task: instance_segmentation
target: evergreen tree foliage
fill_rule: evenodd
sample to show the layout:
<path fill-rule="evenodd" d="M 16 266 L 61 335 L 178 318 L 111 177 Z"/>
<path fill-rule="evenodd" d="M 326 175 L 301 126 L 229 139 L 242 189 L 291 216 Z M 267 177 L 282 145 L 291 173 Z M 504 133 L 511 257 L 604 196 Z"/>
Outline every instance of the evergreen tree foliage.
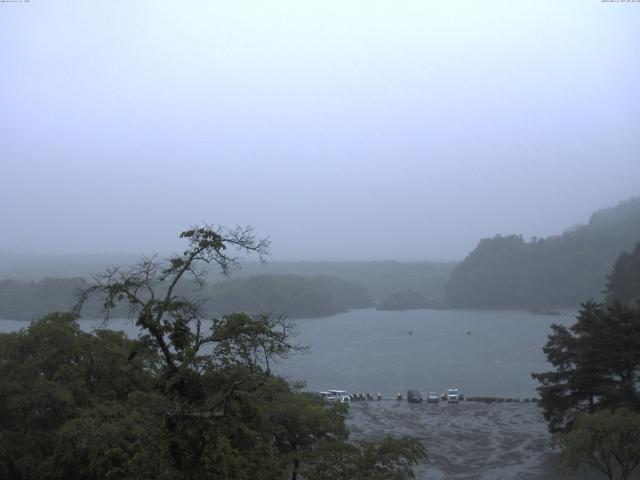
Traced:
<path fill-rule="evenodd" d="M 571 430 L 578 413 L 593 413 L 601 409 L 627 407 L 636 412 L 640 411 L 640 307 L 632 308 L 616 302 L 610 305 L 589 302 L 583 304 L 575 324 L 568 328 L 562 325 L 555 324 L 544 348 L 548 361 L 556 370 L 549 372 L 532 374 L 541 384 L 538 388 L 545 417 L 552 432 Z"/>
<path fill-rule="evenodd" d="M 630 305 L 640 301 L 640 242 L 638 242 L 631 253 L 623 252 L 618 258 L 611 273 L 607 277 L 606 293 L 608 301 L 618 301 Z"/>

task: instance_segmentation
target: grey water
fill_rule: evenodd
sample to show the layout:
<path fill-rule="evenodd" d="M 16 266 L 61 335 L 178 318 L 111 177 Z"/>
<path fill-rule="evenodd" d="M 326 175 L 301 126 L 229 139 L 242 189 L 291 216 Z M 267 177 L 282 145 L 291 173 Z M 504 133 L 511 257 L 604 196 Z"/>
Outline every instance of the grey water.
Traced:
<path fill-rule="evenodd" d="M 295 355 L 278 363 L 273 369 L 291 380 L 306 381 L 306 390 L 319 391 L 334 388 L 351 392 L 382 393 L 386 398 L 409 389 L 441 392 L 451 387 L 460 388 L 467 396 L 535 397 L 536 382 L 531 378 L 531 372 L 547 371 L 549 367 L 542 350 L 553 323 L 572 324 L 575 320 L 575 311 L 561 316 L 533 315 L 526 311 L 414 310 L 395 312 L 363 309 L 346 312 L 332 317 L 295 320 L 295 342 L 308 347 L 308 353 Z M 125 331 L 131 337 L 137 336 L 138 328 L 128 319 L 111 319 L 108 328 Z M 25 327 L 28 323 L 4 320 L 0 322 L 0 331 L 12 331 Z M 87 331 L 102 327 L 103 320 L 80 319 L 80 326 Z"/>
<path fill-rule="evenodd" d="M 467 395 L 484 396 L 535 397 L 537 384 L 531 377 L 531 372 L 541 372 L 550 369 L 542 350 L 553 323 L 572 324 L 575 320 L 575 311 L 561 316 L 533 315 L 525 311 L 421 310 L 394 312 L 366 309 L 352 311 L 329 318 L 297 320 L 299 342 L 310 347 L 309 353 L 283 362 L 278 366 L 278 371 L 292 379 L 306 380 L 309 390 L 343 389 L 352 392 L 382 393 L 384 397 L 412 389 L 441 392 L 452 387 L 460 388 Z"/>

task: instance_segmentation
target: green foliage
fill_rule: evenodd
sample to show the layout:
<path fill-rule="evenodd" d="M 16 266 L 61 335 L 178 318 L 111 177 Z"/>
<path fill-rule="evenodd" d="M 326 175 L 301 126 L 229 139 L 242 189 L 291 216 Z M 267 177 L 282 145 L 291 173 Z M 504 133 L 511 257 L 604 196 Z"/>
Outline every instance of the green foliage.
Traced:
<path fill-rule="evenodd" d="M 640 377 L 640 310 L 617 303 L 606 305 L 589 302 L 582 306 L 575 324 L 568 328 L 561 325 L 553 325 L 551 334 L 544 350 L 548 360 L 556 370 L 549 372 L 532 374 L 541 384 L 538 388 L 544 413 L 552 431 L 570 430 L 578 413 L 590 413 L 607 408 L 629 407 L 634 411 L 640 411 L 640 394 L 638 390 Z"/>
<path fill-rule="evenodd" d="M 520 235 L 498 236 L 480 241 L 477 247 L 453 271 L 447 285 L 447 301 L 455 306 L 489 308 L 548 307 L 577 306 L 583 299 L 599 297 L 606 275 L 621 252 L 633 247 L 640 238 L 640 198 L 634 198 L 613 208 L 594 213 L 587 225 L 575 227 L 558 236 L 526 242 Z"/>
<path fill-rule="evenodd" d="M 570 432 L 555 434 L 554 443 L 562 450 L 562 465 L 568 472 L 577 472 L 582 465 L 589 465 L 601 472 L 611 479 L 625 480 L 629 477 L 640 462 L 640 415 L 624 408 L 615 411 L 603 410 L 593 414 L 584 414 L 577 417 L 574 427 Z"/>
<path fill-rule="evenodd" d="M 154 350 L 150 350 L 139 342 L 126 339 L 124 335 L 116 332 L 104 332 L 94 335 L 81 332 L 73 316 L 69 314 L 51 314 L 20 332 L 0 335 L 0 466 L 0 471 L 5 474 L 3 478 L 27 479 L 48 478 L 101 478 L 69 476 L 59 473 L 60 464 L 53 459 L 70 445 L 59 443 L 59 436 L 73 419 L 80 417 L 87 411 L 114 402 L 126 402 L 131 391 L 149 391 L 155 382 L 150 376 L 156 364 L 157 357 Z M 133 350 L 140 352 L 135 358 L 128 358 Z"/>
<path fill-rule="evenodd" d="M 623 252 L 618 258 L 611 273 L 607 277 L 606 295 L 609 302 L 618 301 L 630 305 L 640 302 L 640 242 L 638 242 L 631 253 Z"/>
<path fill-rule="evenodd" d="M 279 358 L 286 358 L 291 351 L 300 351 L 305 350 L 289 341 L 291 326 L 283 317 L 274 317 L 269 314 L 264 314 L 253 317 L 243 313 L 235 313 L 219 319 L 214 319 L 211 328 L 211 343 L 214 343 L 213 350 L 213 356 L 220 365 L 227 366 L 244 366 L 251 371 L 264 366 L 268 375 L 270 371 L 270 359 Z"/>
<path fill-rule="evenodd" d="M 163 416 L 165 399 L 159 395 L 150 393 L 132 392 L 130 398 L 124 401 L 99 403 L 92 408 L 83 408 L 78 415 L 66 422 L 55 434 L 53 438 L 54 446 L 53 453 L 49 461 L 52 467 L 52 478 L 65 479 L 167 479 L 177 478 L 178 474 L 168 460 L 170 456 L 166 444 L 163 440 L 165 433 L 162 422 L 157 421 Z"/>

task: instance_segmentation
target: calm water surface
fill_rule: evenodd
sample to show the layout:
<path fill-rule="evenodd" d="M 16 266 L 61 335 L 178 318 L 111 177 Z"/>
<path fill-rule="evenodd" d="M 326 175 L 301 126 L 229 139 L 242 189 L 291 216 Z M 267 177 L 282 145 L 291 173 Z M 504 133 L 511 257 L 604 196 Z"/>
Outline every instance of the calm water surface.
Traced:
<path fill-rule="evenodd" d="M 550 369 L 542 351 L 552 323 L 572 324 L 575 319 L 575 311 L 562 316 L 538 316 L 522 311 L 424 310 L 389 312 L 364 309 L 347 312 L 333 317 L 297 320 L 297 342 L 310 348 L 307 354 L 299 354 L 279 363 L 274 369 L 292 380 L 305 380 L 309 390 L 343 389 L 352 392 L 380 392 L 386 397 L 414 388 L 424 392 L 433 391 L 441 392 L 450 387 L 458 387 L 468 395 L 528 397 L 535 396 L 536 383 L 529 374 Z M 109 328 L 123 330 L 130 336 L 137 336 L 137 329 L 129 320 L 113 319 Z M 27 326 L 25 322 L 2 320 L 0 324 L 0 331 L 12 331 Z M 102 325 L 101 320 L 80 320 L 82 328 L 89 331 Z"/>
<path fill-rule="evenodd" d="M 413 388 L 423 391 L 441 392 L 450 387 L 459 387 L 468 395 L 530 397 L 535 396 L 536 383 L 529 373 L 548 370 L 549 366 L 542 351 L 552 323 L 572 324 L 575 320 L 575 311 L 562 316 L 538 316 L 522 311 L 418 310 L 400 312 L 385 312 L 368 309 L 353 311 L 329 318 L 298 320 L 299 342 L 310 347 L 310 353 L 283 362 L 278 368 L 279 372 L 293 379 L 305 379 L 310 390 L 343 389 L 352 392 L 380 392 L 387 396 Z"/>

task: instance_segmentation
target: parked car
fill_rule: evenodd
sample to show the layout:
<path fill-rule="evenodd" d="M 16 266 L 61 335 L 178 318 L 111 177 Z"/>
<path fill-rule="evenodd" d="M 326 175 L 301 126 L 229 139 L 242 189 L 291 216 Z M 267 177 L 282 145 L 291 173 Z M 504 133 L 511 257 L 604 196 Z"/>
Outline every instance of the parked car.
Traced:
<path fill-rule="evenodd" d="M 421 403 L 423 400 L 422 396 L 420 392 L 416 390 L 408 390 L 407 395 L 407 401 L 410 403 Z"/>
<path fill-rule="evenodd" d="M 464 398 L 462 394 L 459 389 L 453 389 L 453 388 L 448 390 L 446 396 L 448 404 L 449 403 L 457 403 Z"/>
<path fill-rule="evenodd" d="M 350 396 L 348 395 L 347 391 L 341 390 L 328 390 L 328 393 L 333 397 L 330 401 L 337 401 L 350 404 L 351 400 Z"/>
<path fill-rule="evenodd" d="M 429 392 L 427 398 L 427 402 L 430 403 L 439 403 L 440 398 L 437 392 Z"/>

